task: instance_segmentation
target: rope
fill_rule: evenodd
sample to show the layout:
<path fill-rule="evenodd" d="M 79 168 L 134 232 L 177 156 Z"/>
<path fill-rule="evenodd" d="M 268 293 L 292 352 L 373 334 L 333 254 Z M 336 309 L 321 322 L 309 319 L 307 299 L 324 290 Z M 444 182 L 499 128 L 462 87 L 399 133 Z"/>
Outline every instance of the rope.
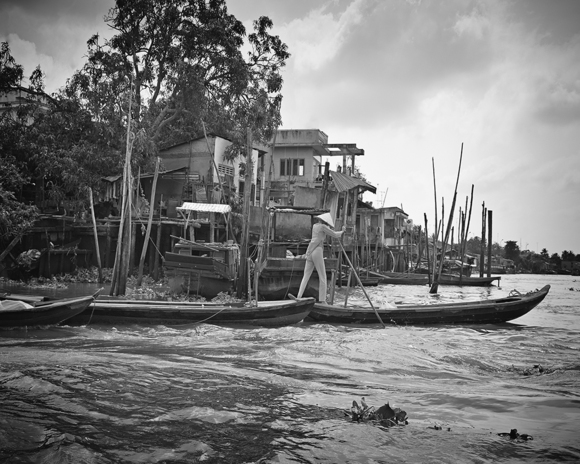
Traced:
<path fill-rule="evenodd" d="M 208 320 L 216 316 L 226 309 L 228 309 L 225 307 L 223 308 L 214 314 L 210 316 L 203 320 L 194 322 L 194 324 L 199 324 L 203 323 Z"/>
<path fill-rule="evenodd" d="M 156 246 L 156 244 L 150 234 L 149 241 L 158 254 L 159 256 L 163 258 L 163 256 L 159 249 Z M 145 226 L 145 224 L 141 218 L 142 217 L 137 216 L 138 222 L 139 222 L 141 226 Z M 135 213 L 136 211 L 136 209 L 134 205 L 131 205 L 134 211 Z"/>

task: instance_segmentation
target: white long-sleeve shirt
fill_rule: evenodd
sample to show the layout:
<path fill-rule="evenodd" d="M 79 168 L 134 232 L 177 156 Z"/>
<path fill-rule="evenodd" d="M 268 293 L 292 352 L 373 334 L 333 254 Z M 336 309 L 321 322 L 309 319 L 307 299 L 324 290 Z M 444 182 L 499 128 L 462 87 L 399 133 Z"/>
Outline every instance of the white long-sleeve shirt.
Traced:
<path fill-rule="evenodd" d="M 315 223 L 312 228 L 312 237 L 307 249 L 306 254 L 308 258 L 314 250 L 319 247 L 323 247 L 324 241 L 327 235 L 332 237 L 339 238 L 343 235 L 343 231 L 335 231 L 325 224 L 319 223 Z"/>

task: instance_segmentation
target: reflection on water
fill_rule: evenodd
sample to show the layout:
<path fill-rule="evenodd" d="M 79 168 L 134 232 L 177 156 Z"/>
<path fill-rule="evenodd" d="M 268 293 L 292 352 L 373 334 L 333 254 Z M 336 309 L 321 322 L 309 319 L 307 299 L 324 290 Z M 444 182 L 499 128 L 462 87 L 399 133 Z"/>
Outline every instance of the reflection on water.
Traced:
<path fill-rule="evenodd" d="M 150 326 L 114 326 L 63 327 L 32 331 L 14 330 L 0 332 L 0 462 L 142 463 L 147 462 L 302 462 L 307 463 L 444 462 L 574 462 L 580 460 L 577 432 L 580 426 L 579 292 L 569 290 L 579 282 L 551 277 L 552 291 L 542 304 L 515 323 L 498 326 L 368 327 L 305 323 L 277 329 L 234 329 L 201 324 L 182 327 Z M 543 286 L 548 281 L 540 276 L 510 276 L 502 279 L 502 288 L 441 288 L 439 297 L 429 296 L 426 288 L 384 286 L 370 291 L 373 298 L 389 301 L 499 297 L 515 288 L 524 292 Z M 408 411 L 409 425 L 389 428 L 371 423 L 353 423 L 343 412 L 362 397 L 372 406 L 386 404 Z M 516 441 L 496 435 L 514 428 L 534 436 L 532 441 Z"/>

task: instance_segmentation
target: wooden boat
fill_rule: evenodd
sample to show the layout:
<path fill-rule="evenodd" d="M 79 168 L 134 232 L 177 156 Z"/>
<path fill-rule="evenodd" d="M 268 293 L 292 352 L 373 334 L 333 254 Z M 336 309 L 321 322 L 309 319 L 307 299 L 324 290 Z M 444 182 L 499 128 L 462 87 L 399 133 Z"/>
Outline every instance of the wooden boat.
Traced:
<path fill-rule="evenodd" d="M 368 271 L 369 276 L 379 278 L 379 284 L 409 285 L 429 285 L 429 276 L 425 274 L 393 272 L 380 273 L 372 271 Z M 499 284 L 501 276 L 483 277 L 470 277 L 464 276 L 460 278 L 458 275 L 446 274 L 441 274 L 439 281 L 439 285 L 470 286 L 488 286 L 493 285 L 493 282 L 497 280 Z M 359 275 L 365 276 L 368 272 L 365 270 L 361 270 Z"/>
<path fill-rule="evenodd" d="M 306 263 L 306 259 L 278 258 L 266 258 L 264 266 L 261 270 L 258 281 L 258 292 L 260 297 L 269 300 L 275 300 L 288 298 L 288 294 L 297 294 L 304 274 L 304 268 Z M 318 298 L 318 291 L 319 285 L 318 274 L 314 270 L 303 294 L 306 297 Z M 337 265 L 337 258 L 325 258 L 325 265 L 328 283 L 332 282 L 332 269 L 336 269 Z"/>
<path fill-rule="evenodd" d="M 363 275 L 359 275 L 359 278 L 363 286 L 367 287 L 368 286 L 377 286 L 381 279 L 377 277 L 367 276 Z M 339 283 L 343 286 L 348 286 L 348 275 L 343 274 L 342 278 Z M 352 287 L 357 286 L 358 284 L 356 277 L 352 276 L 351 278 L 350 285 Z M 339 282 L 337 279 L 337 285 Z"/>
<path fill-rule="evenodd" d="M 551 285 L 546 285 L 542 289 L 522 295 L 518 294 L 496 299 L 427 305 L 419 305 L 405 304 L 392 308 L 375 308 L 384 324 L 490 324 L 507 322 L 523 316 L 535 307 L 545 298 L 549 291 Z M 316 303 L 309 317 L 319 322 L 336 323 L 380 323 L 374 309 L 369 305 L 362 307 L 347 307 Z"/>
<path fill-rule="evenodd" d="M 21 295 L 2 294 L 0 297 L 0 328 L 26 327 L 55 325 L 68 320 L 86 310 L 93 301 L 94 296 L 48 300 L 43 297 L 32 297 Z"/>
<path fill-rule="evenodd" d="M 245 325 L 271 327 L 277 327 L 298 323 L 307 317 L 313 307 L 315 300 L 311 298 L 303 298 L 299 300 L 259 301 L 256 306 L 243 303 L 184 302 L 174 301 L 136 300 L 128 300 L 115 297 L 99 297 L 94 303 L 83 312 L 70 320 L 71 324 L 105 323 L 110 324 L 152 324 L 177 325 L 203 322 L 208 323 L 228 325 Z"/>
<path fill-rule="evenodd" d="M 210 299 L 215 297 L 221 292 L 229 292 L 234 285 L 237 274 L 237 269 L 239 258 L 239 248 L 233 244 L 225 243 L 207 243 L 196 242 L 180 239 L 175 245 L 172 252 L 165 253 L 164 264 L 165 273 L 168 278 L 170 287 L 173 291 L 178 292 L 184 291 L 191 294 L 201 296 Z"/>

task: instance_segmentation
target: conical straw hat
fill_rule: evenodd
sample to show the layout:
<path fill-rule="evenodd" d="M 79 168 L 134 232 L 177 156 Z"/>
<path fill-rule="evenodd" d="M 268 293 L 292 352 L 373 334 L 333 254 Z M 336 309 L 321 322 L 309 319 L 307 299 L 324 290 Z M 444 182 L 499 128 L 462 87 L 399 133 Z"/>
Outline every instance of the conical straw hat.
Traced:
<path fill-rule="evenodd" d="M 329 226 L 334 228 L 334 222 L 330 213 L 323 213 L 323 214 L 316 216 L 318 218 L 327 223 Z"/>

